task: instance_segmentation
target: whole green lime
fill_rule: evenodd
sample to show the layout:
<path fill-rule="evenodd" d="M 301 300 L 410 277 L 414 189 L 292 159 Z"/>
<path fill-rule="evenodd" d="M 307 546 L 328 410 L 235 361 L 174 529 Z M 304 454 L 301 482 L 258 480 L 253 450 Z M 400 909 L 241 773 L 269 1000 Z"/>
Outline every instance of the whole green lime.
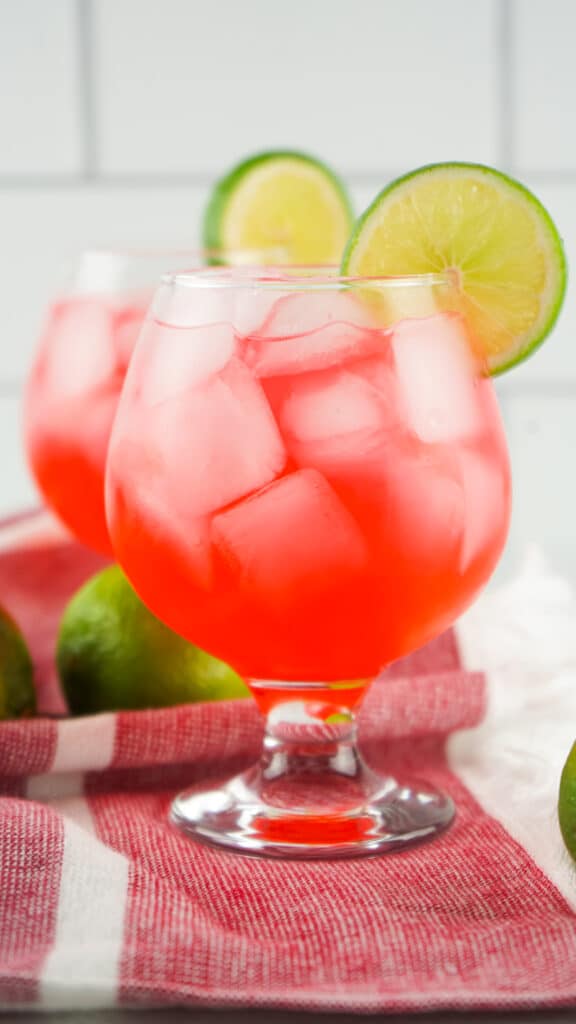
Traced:
<path fill-rule="evenodd" d="M 70 711 L 74 714 L 87 714 L 106 711 L 165 707 L 190 702 L 243 697 L 250 695 L 246 685 L 230 667 L 180 637 L 158 620 L 141 601 L 120 569 L 114 565 L 93 576 L 73 597 L 65 610 L 60 627 L 57 649 L 58 670 Z"/>
<path fill-rule="evenodd" d="M 576 743 L 574 743 L 569 753 L 562 772 L 560 783 L 558 799 L 558 818 L 564 843 L 572 858 L 576 861 Z"/>
<path fill-rule="evenodd" d="M 4 609 L 0 608 L 0 719 L 15 718 L 33 714 L 36 709 L 36 698 L 33 677 L 33 668 L 31 658 L 24 639 L 17 625 Z"/>

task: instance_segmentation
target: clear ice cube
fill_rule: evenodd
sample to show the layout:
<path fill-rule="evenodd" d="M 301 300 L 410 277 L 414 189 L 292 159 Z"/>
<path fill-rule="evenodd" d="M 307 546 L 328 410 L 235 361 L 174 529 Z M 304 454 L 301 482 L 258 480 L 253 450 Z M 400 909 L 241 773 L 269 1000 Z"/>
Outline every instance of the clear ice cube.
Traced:
<path fill-rule="evenodd" d="M 127 307 L 118 311 L 114 318 L 113 335 L 114 343 L 120 368 L 124 369 L 128 367 L 139 333 L 144 321 L 146 309 L 137 307 Z"/>
<path fill-rule="evenodd" d="M 366 474 L 378 476 L 382 456 L 404 429 L 398 414 L 394 376 L 389 367 L 381 366 L 378 360 L 363 360 L 345 365 L 346 369 L 333 369 L 292 377 L 269 379 L 266 387 L 290 454 L 298 465 L 315 467 L 331 480 L 361 477 Z"/>
<path fill-rule="evenodd" d="M 176 327 L 201 327 L 221 323 L 230 323 L 232 319 L 235 289 L 230 287 L 221 287 L 219 281 L 228 275 L 229 271 L 216 268 L 203 268 L 203 274 L 189 279 L 188 286 L 175 287 L 171 281 L 163 281 L 155 291 L 151 306 L 151 317 L 163 323 Z"/>
<path fill-rule="evenodd" d="M 276 303 L 262 328 L 262 336 L 248 338 L 243 351 L 244 359 L 258 377 L 267 377 L 300 373 L 321 369 L 373 354 L 381 347 L 381 332 L 375 329 L 368 312 L 355 296 L 337 292 L 310 292 L 304 295 L 297 294 L 285 296 Z"/>
<path fill-rule="evenodd" d="M 481 420 L 475 383 L 478 374 L 462 320 L 453 314 L 443 314 L 434 317 L 402 321 L 394 327 L 392 342 L 400 394 L 404 407 L 407 424 L 420 439 L 428 443 L 455 441 L 471 437 L 481 430 Z"/>
<path fill-rule="evenodd" d="M 296 382 L 283 403 L 280 415 L 281 428 L 297 441 L 305 443 L 324 442 L 333 439 L 336 445 L 340 436 L 365 432 L 374 432 L 386 426 L 382 396 L 367 381 L 346 370 L 329 370 L 306 375 Z"/>
<path fill-rule="evenodd" d="M 273 285 L 277 275 L 272 268 L 266 274 L 264 282 L 252 285 L 247 281 L 241 282 L 234 292 L 232 321 L 235 329 L 239 336 L 245 337 L 253 335 L 259 336 L 263 334 L 265 324 L 270 318 L 277 303 L 283 299 L 283 293 Z"/>
<path fill-rule="evenodd" d="M 304 293 L 297 293 L 284 296 L 276 302 L 263 326 L 263 335 L 268 338 L 286 338 L 311 333 L 326 327 L 342 323 L 353 325 L 360 329 L 374 328 L 375 324 L 369 309 L 360 299 L 349 292 L 333 290 L 310 290 Z"/>
<path fill-rule="evenodd" d="M 62 397 L 70 397 L 95 390 L 110 380 L 114 375 L 116 368 L 116 356 L 112 331 L 112 311 L 106 304 L 95 299 L 83 299 L 60 304 L 54 309 L 44 339 L 43 376 L 46 389 Z"/>
<path fill-rule="evenodd" d="M 442 571 L 454 562 L 463 533 L 465 516 L 464 494 L 455 453 L 440 447 L 431 450 L 430 457 L 392 454 L 385 471 L 386 491 L 386 503 L 383 507 L 386 515 L 392 543 L 416 569 Z"/>
<path fill-rule="evenodd" d="M 138 529 L 150 538 L 156 538 L 177 552 L 183 568 L 197 586 L 207 590 L 212 584 L 213 574 L 210 533 L 210 518 L 206 516 L 181 516 L 181 509 L 174 508 L 169 499 L 169 492 L 166 482 L 167 469 L 161 460 L 138 441 L 121 437 L 112 441 L 108 463 L 107 489 L 111 495 L 117 483 L 128 496 L 134 521 L 138 523 Z"/>
<path fill-rule="evenodd" d="M 314 470 L 302 470 L 283 477 L 260 492 L 214 517 L 212 535 L 215 546 L 237 577 L 239 583 L 272 602 L 297 599 L 300 591 L 305 597 L 311 587 L 325 587 L 345 581 L 347 574 L 355 574 L 367 564 L 366 546 L 358 525 L 322 475 Z"/>
<path fill-rule="evenodd" d="M 157 404 L 202 385 L 210 378 L 219 373 L 231 359 L 235 351 L 235 337 L 231 324 L 220 323 L 202 327 L 188 328 L 167 326 L 148 320 L 144 326 L 135 373 L 141 383 L 141 400 L 148 405 Z"/>
<path fill-rule="evenodd" d="M 166 486 L 165 501 L 172 503 L 177 514 L 183 521 L 214 512 L 269 483 L 282 472 L 286 461 L 286 452 L 276 424 L 261 386 L 239 360 L 233 358 L 219 374 L 206 381 L 203 385 L 162 403 L 147 411 L 145 428 L 149 439 L 146 443 L 166 465 L 162 486 Z"/>

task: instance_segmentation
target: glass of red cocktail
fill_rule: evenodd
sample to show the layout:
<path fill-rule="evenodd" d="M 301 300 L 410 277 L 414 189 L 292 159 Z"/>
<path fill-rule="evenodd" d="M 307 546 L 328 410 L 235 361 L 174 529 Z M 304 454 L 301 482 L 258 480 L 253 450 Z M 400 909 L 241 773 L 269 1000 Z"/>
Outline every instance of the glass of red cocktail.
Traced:
<path fill-rule="evenodd" d="M 439 634 L 470 604 L 497 564 L 507 534 L 510 506 L 509 462 L 497 402 L 462 315 L 450 274 L 374 279 L 344 278 L 326 268 L 289 270 L 211 270 L 165 277 L 157 292 L 130 365 L 110 445 L 107 475 L 107 519 L 115 554 L 144 602 L 170 627 L 226 661 L 245 677 L 266 723 L 261 763 L 219 787 L 198 787 L 176 798 L 171 815 L 180 828 L 202 840 L 257 854 L 310 857 L 355 855 L 390 849 L 432 836 L 451 823 L 452 801 L 429 786 L 375 773 L 361 758 L 356 747 L 355 714 L 369 686 L 388 664 Z"/>

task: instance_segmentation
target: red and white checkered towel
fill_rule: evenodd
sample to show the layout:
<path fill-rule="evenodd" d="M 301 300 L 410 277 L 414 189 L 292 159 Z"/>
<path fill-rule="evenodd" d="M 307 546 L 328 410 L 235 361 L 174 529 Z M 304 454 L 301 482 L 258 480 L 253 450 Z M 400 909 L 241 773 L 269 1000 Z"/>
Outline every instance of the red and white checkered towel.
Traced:
<path fill-rule="evenodd" d="M 297 863 L 249 859 L 191 844 L 168 825 L 166 814 L 173 791 L 196 780 L 229 775 L 257 756 L 261 727 L 251 700 L 65 720 L 50 717 L 0 725 L 0 1005 L 56 1008 L 176 1004 L 251 1007 L 261 1006 L 368 1012 L 452 1008 L 510 1008 L 576 1005 L 576 876 L 561 843 L 555 810 L 559 772 L 576 732 L 576 604 L 568 587 L 534 563 L 513 585 L 482 598 L 453 631 L 402 663 L 374 685 L 362 711 L 361 736 L 368 759 L 423 776 L 451 793 L 459 809 L 456 823 L 442 839 L 400 854 L 355 861 Z M 66 597 L 100 564 L 94 555 L 69 542 L 45 515 L 6 524 L 0 531 L 0 599 L 21 623 L 35 657 L 41 708 L 46 713 L 62 710 L 51 661 L 57 620 Z"/>

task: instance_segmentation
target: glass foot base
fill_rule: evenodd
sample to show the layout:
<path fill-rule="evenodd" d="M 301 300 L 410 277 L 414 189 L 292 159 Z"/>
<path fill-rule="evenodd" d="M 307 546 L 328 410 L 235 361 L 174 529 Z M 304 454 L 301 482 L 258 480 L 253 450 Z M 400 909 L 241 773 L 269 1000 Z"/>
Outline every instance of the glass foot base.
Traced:
<path fill-rule="evenodd" d="M 219 788 L 202 791 L 195 789 L 178 796 L 172 804 L 171 820 L 184 833 L 201 842 L 257 856 L 308 859 L 356 857 L 398 850 L 434 837 L 451 824 L 455 811 L 450 798 L 425 785 L 402 784 L 391 778 L 380 778 L 363 765 L 359 778 L 331 777 L 328 791 L 323 780 L 306 772 L 299 777 L 269 777 L 258 765 Z"/>

